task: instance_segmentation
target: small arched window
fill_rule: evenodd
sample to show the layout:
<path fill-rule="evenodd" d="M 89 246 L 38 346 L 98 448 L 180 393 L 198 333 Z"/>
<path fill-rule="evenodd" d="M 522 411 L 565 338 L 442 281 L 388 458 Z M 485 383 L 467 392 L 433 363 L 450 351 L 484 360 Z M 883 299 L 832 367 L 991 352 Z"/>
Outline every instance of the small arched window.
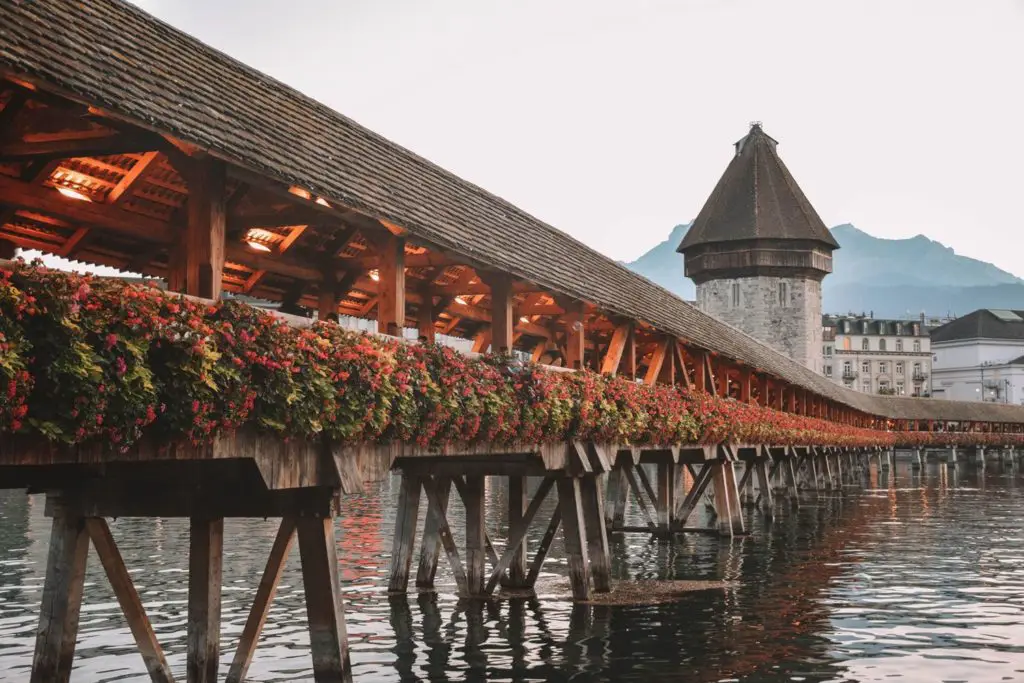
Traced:
<path fill-rule="evenodd" d="M 869 339 L 865 337 L 862 341 L 862 350 L 866 351 L 869 350 Z"/>

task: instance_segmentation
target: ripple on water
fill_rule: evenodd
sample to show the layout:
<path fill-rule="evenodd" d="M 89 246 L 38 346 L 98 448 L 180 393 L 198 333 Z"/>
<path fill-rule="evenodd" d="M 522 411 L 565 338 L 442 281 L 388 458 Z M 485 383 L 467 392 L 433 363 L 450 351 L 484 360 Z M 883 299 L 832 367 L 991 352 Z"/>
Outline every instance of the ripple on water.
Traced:
<path fill-rule="evenodd" d="M 1024 488 L 992 466 L 981 480 L 970 470 L 943 476 L 930 464 L 923 479 L 900 467 L 896 473 L 901 486 L 805 499 L 798 511 L 780 508 L 773 524 L 748 511 L 751 536 L 730 541 L 697 534 L 668 545 L 636 535 L 612 539 L 614 578 L 726 581 L 721 589 L 689 593 L 661 605 L 573 605 L 560 590 L 542 591 L 542 597 L 473 605 L 455 600 L 451 575 L 442 562 L 438 592 L 389 597 L 385 591 L 397 487 L 386 481 L 376 494 L 346 497 L 343 517 L 337 522 L 338 550 L 356 681 L 465 680 L 693 681 L 941 681 L 1024 680 L 1024 536 L 1020 522 Z M 24 681 L 32 654 L 49 532 L 41 498 L 0 490 L 0 682 Z M 187 596 L 187 523 L 181 520 L 121 519 L 111 526 L 173 669 L 184 670 Z M 87 574 L 74 681 L 148 681 L 121 612 L 94 557 Z M 310 675 L 304 601 L 297 552 L 288 562 L 249 676 L 254 681 L 307 681 Z M 222 640 L 226 668 L 276 531 L 273 521 L 235 520 L 226 523 Z M 507 508 L 504 489 L 496 482 L 487 489 L 491 537 L 500 548 L 505 540 L 496 523 Z M 557 541 L 543 577 L 546 586 L 563 586 L 566 562 Z M 639 511 L 630 509 L 628 523 L 643 524 Z M 453 500 L 453 518 L 462 520 L 462 511 Z"/>

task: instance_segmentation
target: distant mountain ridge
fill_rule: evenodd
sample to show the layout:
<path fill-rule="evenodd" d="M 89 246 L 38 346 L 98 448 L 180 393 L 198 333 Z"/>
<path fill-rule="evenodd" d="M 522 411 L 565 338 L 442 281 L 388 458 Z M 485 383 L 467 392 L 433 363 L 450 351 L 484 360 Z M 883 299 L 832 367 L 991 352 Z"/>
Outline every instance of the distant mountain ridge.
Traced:
<path fill-rule="evenodd" d="M 956 254 L 953 249 L 922 235 L 907 239 L 885 239 L 874 237 L 847 223 L 832 228 L 832 233 L 842 247 L 834 253 L 833 273 L 825 278 L 823 287 L 824 311 L 830 313 L 873 312 L 876 317 L 915 317 L 923 311 L 929 315 L 964 314 L 979 308 L 1024 308 L 1024 280 L 989 263 Z M 675 250 L 691 224 L 676 225 L 668 238 L 634 261 L 624 264 L 629 268 L 688 300 L 695 299 L 695 286 L 683 273 L 683 258 Z"/>

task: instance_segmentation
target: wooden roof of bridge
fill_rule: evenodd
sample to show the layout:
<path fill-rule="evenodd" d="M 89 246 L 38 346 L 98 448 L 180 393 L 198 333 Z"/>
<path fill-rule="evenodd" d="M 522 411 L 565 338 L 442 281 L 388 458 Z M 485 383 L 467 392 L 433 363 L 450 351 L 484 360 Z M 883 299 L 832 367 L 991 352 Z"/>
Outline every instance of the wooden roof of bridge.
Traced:
<path fill-rule="evenodd" d="M 175 156 L 196 148 L 231 164 L 232 218 L 265 227 L 261 236 L 275 252 L 270 256 L 252 252 L 229 222 L 225 282 L 237 291 L 281 299 L 295 286 L 322 279 L 325 265 L 373 264 L 369 226 L 408 235 L 407 261 L 413 281 L 418 275 L 441 290 L 467 289 L 461 264 L 506 272 L 542 291 L 587 302 L 609 318 L 629 318 L 859 411 L 894 418 L 1024 422 L 1024 409 L 988 404 L 874 397 L 845 389 L 691 306 L 674 295 L 502 199 L 462 179 L 287 86 L 211 48 L 122 1 L 0 0 L 0 75 L 16 85 L 0 97 L 0 130 L 28 110 L 36 124 L 30 139 L 0 142 L 0 199 L 28 197 L 45 211 L 0 210 L 0 238 L 87 261 L 161 275 L 170 236 L 181 217 L 187 186 L 175 169 Z M 77 103 L 72 155 L 66 138 L 47 155 L 47 129 L 47 92 Z M 349 282 L 341 310 L 355 314 L 371 305 L 373 284 L 364 278 Z M 69 202 L 70 209 L 53 200 L 59 185 L 89 195 L 97 203 Z M 539 298 L 532 305 L 557 309 L 552 299 Z M 260 193 L 246 192 L 249 184 L 260 183 Z M 89 224 L 113 229 L 88 231 Z M 307 200 L 296 209 L 296 194 Z"/>

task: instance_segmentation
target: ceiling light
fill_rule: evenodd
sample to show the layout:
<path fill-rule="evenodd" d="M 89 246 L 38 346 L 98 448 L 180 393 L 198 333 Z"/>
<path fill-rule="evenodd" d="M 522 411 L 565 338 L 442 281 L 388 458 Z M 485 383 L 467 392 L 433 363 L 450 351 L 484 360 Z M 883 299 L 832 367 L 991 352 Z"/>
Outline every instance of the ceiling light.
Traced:
<path fill-rule="evenodd" d="M 271 252 L 273 248 L 269 245 L 277 236 L 275 233 L 261 228 L 252 228 L 247 231 L 244 240 L 248 246 L 255 250 L 263 252 Z"/>
<path fill-rule="evenodd" d="M 261 242 L 253 240 L 246 240 L 247 245 L 255 250 L 263 252 L 270 252 L 271 248 L 267 245 Z"/>
<path fill-rule="evenodd" d="M 66 187 L 56 187 L 57 191 L 66 197 L 77 200 L 90 202 L 93 200 L 86 195 L 76 190 Z"/>
<path fill-rule="evenodd" d="M 463 297 L 459 296 L 455 296 L 453 300 L 454 302 L 455 303 L 464 306 L 468 305 L 466 301 Z"/>
<path fill-rule="evenodd" d="M 530 321 L 529 317 L 524 315 L 525 316 L 521 316 L 519 320 L 524 323 L 529 323 Z"/>
<path fill-rule="evenodd" d="M 380 276 L 379 271 L 375 269 L 376 270 L 371 270 L 369 273 L 369 277 L 374 281 L 378 281 L 380 280 Z"/>

